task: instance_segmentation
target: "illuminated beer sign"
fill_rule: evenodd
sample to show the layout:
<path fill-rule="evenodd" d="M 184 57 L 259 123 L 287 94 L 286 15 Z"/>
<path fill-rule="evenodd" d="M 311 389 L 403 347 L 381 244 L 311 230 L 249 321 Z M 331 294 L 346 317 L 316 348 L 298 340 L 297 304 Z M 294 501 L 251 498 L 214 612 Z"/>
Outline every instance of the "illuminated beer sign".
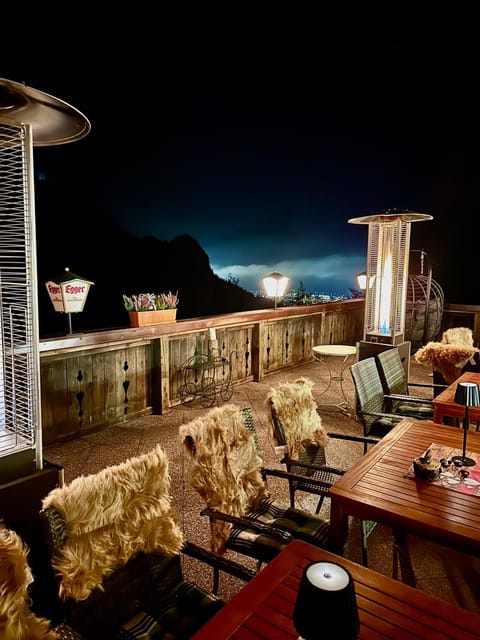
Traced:
<path fill-rule="evenodd" d="M 68 268 L 65 268 L 65 272 L 58 278 L 50 280 L 45 283 L 49 297 L 56 312 L 74 313 L 83 311 L 84 306 L 90 287 L 93 283 L 70 272 Z"/>

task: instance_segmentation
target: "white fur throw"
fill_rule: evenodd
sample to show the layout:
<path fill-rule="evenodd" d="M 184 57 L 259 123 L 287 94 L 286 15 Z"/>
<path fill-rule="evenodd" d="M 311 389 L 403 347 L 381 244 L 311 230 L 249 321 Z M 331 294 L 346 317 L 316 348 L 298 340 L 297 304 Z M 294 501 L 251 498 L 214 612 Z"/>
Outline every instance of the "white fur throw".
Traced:
<path fill-rule="evenodd" d="M 141 456 L 129 459 L 118 465 L 108 467 L 95 474 L 78 477 L 65 486 L 53 489 L 43 501 L 43 507 L 55 507 L 62 515 L 66 522 L 67 541 L 52 562 L 61 579 L 60 596 L 81 600 L 87 598 L 94 588 L 101 587 L 102 577 L 112 572 L 117 566 L 126 562 L 137 552 L 156 553 L 169 556 L 179 552 L 183 543 L 183 536 L 180 528 L 178 515 L 171 505 L 170 482 L 167 457 L 163 449 L 159 445 L 154 449 Z"/>
<path fill-rule="evenodd" d="M 329 438 L 323 429 L 321 418 L 317 411 L 317 406 L 312 393 L 314 382 L 307 378 L 302 377 L 291 383 L 280 383 L 277 388 L 272 388 L 266 402 L 271 401 L 278 417 L 283 426 L 287 443 L 287 454 L 293 459 L 298 459 L 299 452 L 303 450 L 305 446 L 312 445 L 326 446 Z"/>
<path fill-rule="evenodd" d="M 30 603 L 28 588 L 33 581 L 33 577 L 27 559 L 29 549 L 15 531 L 5 528 L 0 528 L 0 639 L 5 640 L 57 640 L 59 636 L 52 628 L 50 622 L 44 618 L 38 617 L 31 612 L 29 607 Z"/>
<path fill-rule="evenodd" d="M 240 408 L 233 404 L 228 404 L 211 410 L 206 414 L 180 427 L 179 432 L 187 452 L 193 461 L 190 477 L 190 484 L 201 496 L 209 507 L 237 516 L 245 515 L 268 493 L 261 474 L 261 461 L 256 450 L 253 436 L 249 430 L 245 427 Z M 229 523 L 212 520 L 211 531 L 211 549 L 218 553 L 224 553 L 231 527 Z"/>
<path fill-rule="evenodd" d="M 442 342 L 435 342 L 431 341 L 422 347 L 418 349 L 414 356 L 416 361 L 421 364 L 431 365 L 434 370 L 440 373 L 448 384 L 453 383 L 462 373 L 463 368 L 475 355 L 480 349 L 468 345 L 469 340 L 467 336 L 460 334 L 463 338 L 457 343 L 448 342 L 442 338 Z M 456 331 L 452 328 L 451 332 Z M 471 336 L 471 330 L 465 330 L 470 332 Z"/>
<path fill-rule="evenodd" d="M 454 345 L 470 348 L 474 346 L 473 341 L 473 333 L 471 329 L 466 327 L 456 327 L 445 330 L 442 335 L 441 343 L 452 344 L 456 344 Z"/>

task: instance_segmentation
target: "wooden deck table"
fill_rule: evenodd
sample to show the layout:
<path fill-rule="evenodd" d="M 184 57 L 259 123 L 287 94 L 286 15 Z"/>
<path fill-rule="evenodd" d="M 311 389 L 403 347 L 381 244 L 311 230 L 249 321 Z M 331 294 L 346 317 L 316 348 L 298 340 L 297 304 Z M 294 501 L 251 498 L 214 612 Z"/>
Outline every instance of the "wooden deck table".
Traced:
<path fill-rule="evenodd" d="M 294 540 L 273 560 L 267 565 L 194 636 L 191 640 L 256 640 L 297 640 L 298 634 L 294 628 L 292 620 L 296 596 L 303 570 L 310 562 L 319 561 L 338 562 L 350 572 L 354 581 L 360 622 L 359 640 L 399 639 L 422 640 L 428 639 L 443 640 L 449 639 L 470 640 L 480 637 L 480 615 L 460 608 L 357 564 L 299 540 Z M 318 637 L 322 637 L 322 617 L 331 615 L 329 611 L 312 611 L 312 615 L 318 617 L 319 633 Z"/>
<path fill-rule="evenodd" d="M 447 545 L 462 552 L 480 555 L 480 497 L 423 481 L 407 477 L 406 473 L 414 458 L 418 457 L 433 443 L 457 449 L 462 449 L 463 430 L 427 421 L 419 421 L 405 418 L 375 445 L 332 486 L 329 492 L 331 499 L 330 524 L 331 548 L 339 554 L 343 548 L 348 534 L 347 520 L 349 515 L 364 520 L 370 520 Z M 467 442 L 467 451 L 480 455 L 480 432 L 470 430 Z"/>
<path fill-rule="evenodd" d="M 434 410 L 434 414 L 433 419 L 435 423 L 444 424 L 444 417 L 450 417 L 459 420 L 463 419 L 465 412 L 465 406 L 459 404 L 454 402 L 455 393 L 458 383 L 463 382 L 470 382 L 480 385 L 480 373 L 470 372 L 465 372 L 442 392 L 432 399 Z M 480 407 L 472 407 L 469 407 L 469 420 L 473 422 L 480 422 Z"/>

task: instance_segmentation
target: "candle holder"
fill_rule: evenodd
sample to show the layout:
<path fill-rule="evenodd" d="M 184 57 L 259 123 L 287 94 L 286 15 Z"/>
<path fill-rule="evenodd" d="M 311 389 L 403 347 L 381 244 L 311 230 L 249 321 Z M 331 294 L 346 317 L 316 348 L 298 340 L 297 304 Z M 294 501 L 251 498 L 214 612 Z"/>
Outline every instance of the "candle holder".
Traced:
<path fill-rule="evenodd" d="M 347 570 L 342 566 L 333 562 L 313 562 L 306 567 L 302 576 L 296 600 L 293 617 L 293 621 L 296 631 L 301 634 L 298 640 L 315 640 L 320 637 L 331 638 L 338 640 L 357 640 L 360 625 L 353 580 Z"/>

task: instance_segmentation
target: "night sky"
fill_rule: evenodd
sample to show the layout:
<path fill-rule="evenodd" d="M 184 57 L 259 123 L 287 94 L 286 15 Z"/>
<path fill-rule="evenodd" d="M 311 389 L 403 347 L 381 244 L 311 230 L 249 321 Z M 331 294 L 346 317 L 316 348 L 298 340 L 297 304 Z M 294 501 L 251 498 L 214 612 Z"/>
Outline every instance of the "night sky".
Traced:
<path fill-rule="evenodd" d="M 223 277 L 238 276 L 241 287 L 257 290 L 260 277 L 275 269 L 291 277 L 293 287 L 302 282 L 309 290 L 346 294 L 355 286 L 355 274 L 365 268 L 367 227 L 348 224 L 348 219 L 388 208 L 406 208 L 434 216 L 432 221 L 412 224 L 411 248 L 427 251 L 434 278 L 444 289 L 449 303 L 480 304 L 475 276 L 478 259 L 476 223 L 478 219 L 477 190 L 479 171 L 479 109 L 476 86 L 480 59 L 474 39 L 454 26 L 406 26 L 395 19 L 338 26 L 309 15 L 216 16 L 208 12 L 161 20 L 153 38 L 146 30 L 133 39 L 119 37 L 100 47 L 86 36 L 81 46 L 66 39 L 60 50 L 48 45 L 33 53 L 0 58 L 0 77 L 24 83 L 59 98 L 79 109 L 93 124 L 88 137 L 70 144 L 34 150 L 35 170 L 45 178 L 57 180 L 132 233 L 168 240 L 187 232 L 206 250 L 215 273 Z"/>

